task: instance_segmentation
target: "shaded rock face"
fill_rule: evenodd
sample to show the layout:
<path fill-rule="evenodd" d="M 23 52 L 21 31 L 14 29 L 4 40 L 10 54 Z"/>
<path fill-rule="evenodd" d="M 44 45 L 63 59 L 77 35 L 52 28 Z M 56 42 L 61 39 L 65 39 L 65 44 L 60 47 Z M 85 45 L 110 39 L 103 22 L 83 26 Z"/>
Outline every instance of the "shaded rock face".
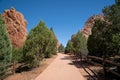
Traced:
<path fill-rule="evenodd" d="M 94 24 L 96 19 L 104 20 L 104 16 L 101 14 L 97 15 L 95 15 L 89 18 L 86 22 L 82 30 L 81 31 L 81 32 L 87 39 L 89 36 L 90 35 L 93 33 L 91 32 L 93 25 L 94 27 Z"/>
<path fill-rule="evenodd" d="M 14 48 L 19 48 L 23 46 L 25 39 L 26 41 L 27 35 L 27 29 L 26 28 L 27 24 L 26 20 L 25 20 L 23 15 L 19 12 L 18 12 L 13 8 L 9 9 L 11 10 L 5 10 L 3 14 L 2 15 L 4 22 L 5 20 L 5 25 L 8 33 L 11 40 L 11 42 Z"/>

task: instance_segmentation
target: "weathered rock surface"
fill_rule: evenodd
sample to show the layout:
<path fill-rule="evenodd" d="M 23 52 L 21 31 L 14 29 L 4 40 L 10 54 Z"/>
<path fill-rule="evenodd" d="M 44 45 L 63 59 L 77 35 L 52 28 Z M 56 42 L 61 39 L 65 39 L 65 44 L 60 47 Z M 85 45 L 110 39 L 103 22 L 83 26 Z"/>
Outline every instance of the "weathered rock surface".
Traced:
<path fill-rule="evenodd" d="M 97 15 L 95 15 L 89 18 L 86 22 L 82 30 L 81 31 L 81 32 L 87 39 L 89 36 L 90 35 L 93 33 L 91 31 L 96 19 L 104 20 L 104 16 L 101 14 Z"/>
<path fill-rule="evenodd" d="M 13 47 L 18 48 L 22 46 L 23 46 L 25 39 L 26 41 L 27 35 L 27 30 L 26 26 L 27 28 L 27 23 L 25 19 L 24 18 L 24 17 L 21 13 L 17 11 L 13 8 L 9 9 L 11 10 L 5 10 L 3 14 L 2 15 L 3 19 L 5 22 L 6 28 L 11 40 L 11 42 L 13 46 Z"/>

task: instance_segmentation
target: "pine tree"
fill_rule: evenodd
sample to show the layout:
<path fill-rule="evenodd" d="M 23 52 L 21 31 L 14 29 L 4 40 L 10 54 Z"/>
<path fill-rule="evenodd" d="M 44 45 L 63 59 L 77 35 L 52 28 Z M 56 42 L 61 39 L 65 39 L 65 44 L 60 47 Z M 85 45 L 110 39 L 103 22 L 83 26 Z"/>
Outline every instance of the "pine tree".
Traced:
<path fill-rule="evenodd" d="M 103 12 L 106 17 L 106 19 L 110 22 L 107 32 L 108 30 L 109 34 L 108 40 L 110 44 L 109 43 L 110 49 L 112 54 L 115 53 L 114 55 L 120 55 L 120 0 L 116 0 L 116 3 L 111 6 L 105 7 L 103 10 Z"/>
<path fill-rule="evenodd" d="M 73 46 L 71 40 L 68 40 L 65 50 L 65 53 L 73 53 Z"/>
<path fill-rule="evenodd" d="M 52 54 L 55 54 L 56 45 L 53 34 L 47 27 L 43 21 L 40 21 L 40 22 L 35 28 L 31 30 L 27 38 L 27 39 L 23 48 L 24 58 L 27 63 L 30 64 L 30 67 L 36 67 L 40 65 L 39 63 L 44 59 L 42 58 L 47 58 L 52 56 Z"/>
<path fill-rule="evenodd" d="M 106 22 L 105 21 L 97 20 L 96 20 L 94 25 L 92 29 L 92 35 L 89 36 L 88 41 L 88 45 L 89 55 L 97 56 L 102 57 L 105 53 L 106 55 L 107 50 L 108 52 L 107 42 L 108 42 L 106 38 L 104 37 L 109 35 L 110 34 L 106 33 L 106 27 L 108 26 Z"/>
<path fill-rule="evenodd" d="M 59 52 L 64 52 L 64 47 L 61 43 L 58 49 Z"/>
<path fill-rule="evenodd" d="M 89 38 L 88 41 L 88 45 L 89 55 L 100 56 L 100 57 L 109 58 L 110 56 L 119 55 L 120 55 L 120 7 L 119 0 L 116 0 L 116 4 L 114 4 L 111 6 L 106 7 L 103 9 L 103 13 L 105 17 L 105 20 L 103 21 L 99 20 L 98 19 L 95 23 L 92 30 L 92 34 Z"/>
<path fill-rule="evenodd" d="M 52 42 L 51 46 L 52 50 L 52 54 L 57 54 L 57 45 L 58 41 L 56 36 L 52 27 L 50 29 L 52 36 Z"/>
<path fill-rule="evenodd" d="M 71 36 L 71 40 L 69 40 L 65 49 L 65 53 L 66 52 L 70 53 L 68 52 L 72 53 L 77 56 L 81 58 L 85 57 L 84 58 L 86 57 L 88 52 L 87 47 L 87 40 L 86 39 L 80 31 L 78 31 L 77 34 Z"/>
<path fill-rule="evenodd" d="M 5 27 L 4 22 L 2 19 L 1 14 L 0 17 L 0 66 L 1 66 L 5 67 L 3 66 L 9 63 L 11 63 L 12 55 L 12 48 L 10 40 L 7 32 Z"/>
<path fill-rule="evenodd" d="M 87 40 L 86 39 L 81 32 L 78 31 L 78 32 L 74 37 L 72 40 L 74 49 L 74 54 L 82 58 L 83 57 L 87 56 Z"/>

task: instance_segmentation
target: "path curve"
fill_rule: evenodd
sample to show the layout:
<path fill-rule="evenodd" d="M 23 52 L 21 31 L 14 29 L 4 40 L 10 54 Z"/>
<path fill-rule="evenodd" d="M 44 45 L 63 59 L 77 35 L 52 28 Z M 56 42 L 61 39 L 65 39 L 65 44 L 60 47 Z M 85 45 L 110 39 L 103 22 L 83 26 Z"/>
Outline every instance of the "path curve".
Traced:
<path fill-rule="evenodd" d="M 68 55 L 63 54 L 59 53 L 58 54 L 58 55 L 56 59 L 41 73 L 35 80 L 84 80 L 83 76 L 81 75 L 79 71 L 73 64 Z"/>

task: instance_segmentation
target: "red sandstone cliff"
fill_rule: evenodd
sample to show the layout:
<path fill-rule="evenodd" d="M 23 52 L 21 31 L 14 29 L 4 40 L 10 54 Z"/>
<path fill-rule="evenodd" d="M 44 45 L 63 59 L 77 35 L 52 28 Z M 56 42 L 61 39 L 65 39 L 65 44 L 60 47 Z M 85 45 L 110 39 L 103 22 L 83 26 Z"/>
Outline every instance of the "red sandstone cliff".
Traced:
<path fill-rule="evenodd" d="M 81 33 L 87 38 L 90 37 L 88 36 L 92 34 L 91 31 L 96 19 L 104 20 L 104 16 L 100 14 L 99 15 L 95 15 L 89 18 L 86 22 L 82 30 L 81 29 Z"/>
<path fill-rule="evenodd" d="M 9 34 L 11 41 L 11 42 L 13 46 L 13 47 L 18 48 L 22 46 L 23 46 L 24 41 L 26 40 L 27 34 L 27 29 L 26 28 L 27 24 L 26 20 L 25 20 L 23 15 L 19 12 L 18 12 L 13 8 L 9 9 L 11 10 L 5 10 L 3 14 L 2 15 L 3 19 L 5 22 L 6 27 L 7 31 Z"/>

